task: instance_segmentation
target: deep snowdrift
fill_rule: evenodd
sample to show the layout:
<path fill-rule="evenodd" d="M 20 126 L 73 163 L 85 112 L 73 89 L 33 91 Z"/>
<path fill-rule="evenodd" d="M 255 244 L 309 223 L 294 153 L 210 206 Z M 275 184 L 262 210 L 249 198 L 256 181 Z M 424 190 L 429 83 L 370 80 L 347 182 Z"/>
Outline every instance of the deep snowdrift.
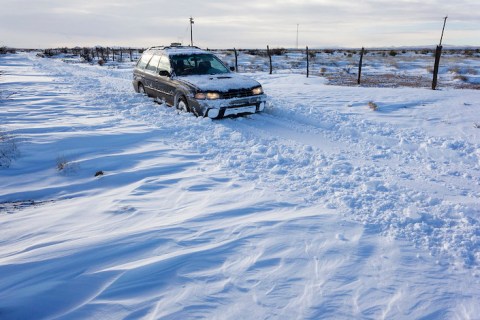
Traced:
<path fill-rule="evenodd" d="M 207 318 L 211 319 L 320 318 L 383 318 L 472 319 L 480 315 L 480 249 L 480 166 L 479 91 L 464 90 L 384 89 L 326 86 L 323 79 L 285 73 L 250 75 L 262 83 L 271 100 L 265 113 L 241 118 L 213 121 L 181 113 L 132 92 L 130 68 L 116 69 L 37 58 L 30 54 L 0 56 L 1 83 L 0 126 L 14 138 L 19 153 L 9 167 L 0 169 L 0 202 L 4 202 L 0 216 L 0 315 L 2 319 L 45 318 Z M 11 202 L 36 201 L 19 210 Z M 370 101 L 379 106 L 375 112 L 367 106 Z"/>

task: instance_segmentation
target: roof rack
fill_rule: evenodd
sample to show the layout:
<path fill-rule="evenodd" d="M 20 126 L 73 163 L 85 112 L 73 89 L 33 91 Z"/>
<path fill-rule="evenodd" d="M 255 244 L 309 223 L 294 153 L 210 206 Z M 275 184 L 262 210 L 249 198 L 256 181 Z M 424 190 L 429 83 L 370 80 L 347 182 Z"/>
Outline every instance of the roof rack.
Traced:
<path fill-rule="evenodd" d="M 196 46 L 184 46 L 178 43 L 173 43 L 169 46 L 153 46 L 148 48 L 147 50 L 153 50 L 158 49 L 156 50 L 171 49 L 200 49 L 200 50 L 202 49 Z"/>

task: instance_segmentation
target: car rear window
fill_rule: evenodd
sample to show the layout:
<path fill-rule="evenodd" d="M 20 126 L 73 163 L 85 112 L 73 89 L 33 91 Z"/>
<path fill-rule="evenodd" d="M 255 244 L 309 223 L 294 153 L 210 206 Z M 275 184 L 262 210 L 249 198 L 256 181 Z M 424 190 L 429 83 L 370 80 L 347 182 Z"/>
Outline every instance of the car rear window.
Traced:
<path fill-rule="evenodd" d="M 158 55 L 154 55 L 150 60 L 150 61 L 147 66 L 146 69 L 152 71 L 152 72 L 156 72 L 157 71 L 157 67 L 160 60 L 160 56 Z"/>
<path fill-rule="evenodd" d="M 137 64 L 137 68 L 144 69 L 152 57 L 153 55 L 154 54 L 150 54 L 146 53 L 145 55 L 144 53 L 140 59 Z"/>

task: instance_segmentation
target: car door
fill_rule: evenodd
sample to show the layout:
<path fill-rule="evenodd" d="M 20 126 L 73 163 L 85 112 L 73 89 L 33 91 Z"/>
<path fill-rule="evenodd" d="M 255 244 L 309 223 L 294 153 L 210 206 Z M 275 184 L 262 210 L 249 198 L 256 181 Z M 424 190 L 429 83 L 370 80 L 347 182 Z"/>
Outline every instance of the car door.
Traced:
<path fill-rule="evenodd" d="M 154 97 L 162 99 L 161 98 L 160 93 L 158 90 L 156 83 L 156 79 L 158 76 L 158 64 L 160 60 L 160 55 L 156 54 L 154 54 L 152 58 L 150 60 L 145 69 L 145 77 L 144 75 L 145 81 L 144 79 L 145 85 L 145 89 L 148 94 Z"/>
<path fill-rule="evenodd" d="M 162 95 L 165 99 L 166 103 L 173 106 L 174 104 L 174 100 L 175 84 L 171 76 L 172 72 L 170 64 L 170 58 L 166 55 L 162 55 L 159 62 L 158 69 L 158 77 L 156 78 L 158 90 L 161 91 Z"/>

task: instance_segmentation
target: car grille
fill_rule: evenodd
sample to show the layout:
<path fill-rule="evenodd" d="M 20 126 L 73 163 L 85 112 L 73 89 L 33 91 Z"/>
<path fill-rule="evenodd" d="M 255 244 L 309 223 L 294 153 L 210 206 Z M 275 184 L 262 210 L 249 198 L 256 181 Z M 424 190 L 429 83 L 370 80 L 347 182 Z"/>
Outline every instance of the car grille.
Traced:
<path fill-rule="evenodd" d="M 238 98 L 252 96 L 252 90 L 250 89 L 237 89 L 235 90 L 229 90 L 228 92 L 222 93 L 221 94 L 221 98 L 225 99 Z"/>

